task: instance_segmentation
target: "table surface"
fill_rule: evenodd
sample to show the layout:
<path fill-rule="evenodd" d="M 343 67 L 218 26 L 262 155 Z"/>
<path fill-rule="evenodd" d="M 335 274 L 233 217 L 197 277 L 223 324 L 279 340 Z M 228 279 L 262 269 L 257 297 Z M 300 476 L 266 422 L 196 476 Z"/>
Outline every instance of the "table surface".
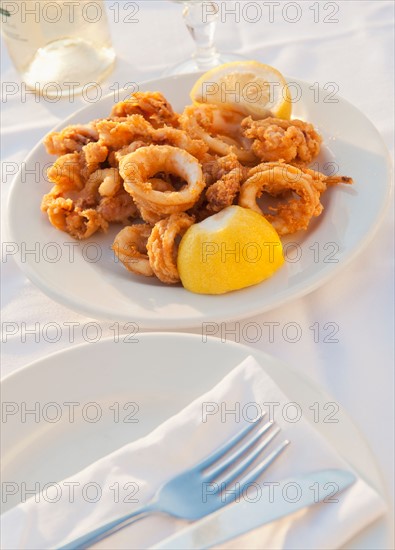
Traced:
<path fill-rule="evenodd" d="M 262 315 L 241 322 L 240 342 L 249 344 L 278 357 L 322 387 L 347 409 L 374 450 L 388 486 L 393 488 L 393 404 L 394 400 L 393 353 L 393 210 L 390 206 L 372 243 L 333 280 L 311 294 Z M 321 85 L 335 81 L 341 95 L 366 114 L 380 132 L 389 150 L 393 153 L 394 41 L 394 2 L 381 1 L 340 1 L 321 4 L 320 13 L 311 1 L 297 2 L 298 13 L 284 3 L 273 3 L 273 22 L 269 17 L 269 6 L 258 2 L 262 13 L 245 10 L 246 3 L 236 3 L 236 16 L 229 13 L 230 3 L 220 2 L 221 16 L 216 35 L 217 46 L 224 51 L 233 51 L 275 66 L 284 74 Z M 46 355 L 84 341 L 85 328 L 92 319 L 86 318 L 49 299 L 26 278 L 9 256 L 2 264 L 2 322 L 16 323 L 17 331 L 12 337 L 3 333 L 2 377 Z M 102 85 L 103 95 L 113 89 L 115 83 L 121 88 L 130 81 L 141 81 L 158 77 L 164 70 L 192 52 L 193 45 L 182 19 L 180 4 L 162 1 L 139 1 L 138 23 L 115 22 L 115 11 L 108 12 L 117 60 L 116 68 Z M 4 228 L 7 218 L 6 205 L 12 178 L 8 173 L 11 163 L 21 163 L 34 145 L 55 125 L 86 103 L 83 97 L 53 102 L 23 92 L 20 80 L 12 65 L 5 48 L 1 48 L 2 83 L 16 82 L 16 94 L 2 99 L 2 223 Z M 273 342 L 265 330 L 257 343 L 251 343 L 244 339 L 242 328 L 251 321 L 265 327 L 269 323 L 279 323 Z M 315 342 L 311 326 L 318 322 L 321 328 L 329 322 L 338 324 L 338 343 Z M 289 322 L 299 323 L 302 336 L 297 343 L 288 342 L 282 335 L 282 327 Z M 50 343 L 43 328 L 49 323 L 56 323 L 62 328 L 60 341 Z M 108 324 L 102 323 L 102 337 L 114 336 Z M 70 341 L 69 322 L 75 322 L 74 342 Z M 127 15 L 127 3 L 119 2 L 121 10 Z"/>

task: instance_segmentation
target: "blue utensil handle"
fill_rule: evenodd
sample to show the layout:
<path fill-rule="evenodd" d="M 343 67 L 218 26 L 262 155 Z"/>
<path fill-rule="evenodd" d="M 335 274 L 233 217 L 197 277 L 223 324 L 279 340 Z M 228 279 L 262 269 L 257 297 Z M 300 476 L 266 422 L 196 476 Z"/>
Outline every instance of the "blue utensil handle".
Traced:
<path fill-rule="evenodd" d="M 113 534 L 127 526 L 141 519 L 154 510 L 154 506 L 150 504 L 143 507 L 132 513 L 107 523 L 59 548 L 58 550 L 81 550 Z"/>

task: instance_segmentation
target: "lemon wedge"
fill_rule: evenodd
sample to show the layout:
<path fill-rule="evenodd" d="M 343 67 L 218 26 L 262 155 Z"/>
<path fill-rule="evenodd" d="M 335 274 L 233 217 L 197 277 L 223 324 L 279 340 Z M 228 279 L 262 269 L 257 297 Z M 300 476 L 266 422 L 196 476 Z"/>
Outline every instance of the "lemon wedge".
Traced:
<path fill-rule="evenodd" d="M 178 253 L 178 269 L 183 286 L 190 291 L 201 294 L 221 294 L 257 284 L 271 276 L 279 269 L 284 262 L 281 242 L 273 226 L 261 215 L 251 210 L 236 206 L 231 206 L 205 220 L 190 227 L 181 240 Z"/>
<path fill-rule="evenodd" d="M 285 79 L 278 70 L 268 65 L 255 61 L 238 61 L 219 66 L 207 72 L 197 80 L 190 93 L 190 97 L 194 103 L 207 103 L 224 107 L 241 113 L 247 116 L 251 116 L 255 119 L 260 119 L 270 116 L 286 119 L 290 119 L 292 108 L 291 95 Z"/>

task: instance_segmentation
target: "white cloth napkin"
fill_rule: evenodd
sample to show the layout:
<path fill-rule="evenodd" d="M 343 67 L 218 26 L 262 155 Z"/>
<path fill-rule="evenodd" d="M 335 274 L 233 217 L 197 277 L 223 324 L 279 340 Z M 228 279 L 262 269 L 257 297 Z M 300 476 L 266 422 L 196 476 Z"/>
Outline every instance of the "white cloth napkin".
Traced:
<path fill-rule="evenodd" d="M 298 422 L 289 422 L 295 409 L 288 405 L 289 400 L 252 357 L 248 357 L 216 386 L 142 439 L 127 445 L 93 464 L 67 480 L 58 483 L 63 491 L 48 492 L 19 505 L 2 516 L 2 531 L 3 547 L 9 549 L 43 549 L 56 547 L 78 537 L 112 519 L 132 511 L 148 502 L 160 485 L 185 469 L 192 467 L 245 426 L 258 410 L 275 411 L 274 420 L 282 431 L 272 443 L 271 447 L 287 438 L 292 442 L 283 455 L 263 476 L 264 481 L 274 481 L 316 470 L 330 468 L 350 468 L 303 416 Z M 333 549 L 339 547 L 360 530 L 385 512 L 385 505 L 380 496 L 359 477 L 355 484 L 337 497 L 339 502 L 318 505 L 258 529 L 230 542 L 221 548 L 310 549 Z M 96 545 L 95 548 L 148 548 L 188 524 L 184 522 L 156 513 L 141 520 Z M 226 411 L 240 410 L 240 418 Z M 74 499 L 70 498 L 72 482 L 75 488 Z M 124 502 L 134 499 L 139 502 Z"/>

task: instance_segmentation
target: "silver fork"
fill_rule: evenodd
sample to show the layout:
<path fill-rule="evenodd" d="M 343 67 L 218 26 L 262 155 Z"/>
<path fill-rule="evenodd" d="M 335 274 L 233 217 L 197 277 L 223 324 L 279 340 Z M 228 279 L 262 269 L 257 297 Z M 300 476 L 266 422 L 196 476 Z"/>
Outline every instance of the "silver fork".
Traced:
<path fill-rule="evenodd" d="M 274 423 L 270 421 L 262 423 L 262 415 L 201 462 L 194 467 L 175 477 L 159 488 L 150 502 L 136 511 L 109 522 L 71 542 L 63 546 L 58 550 L 71 550 L 82 549 L 95 543 L 153 512 L 161 512 L 179 518 L 190 520 L 197 520 L 209 514 L 238 499 L 246 487 L 257 479 L 283 451 L 290 442 L 285 440 L 262 460 L 259 464 L 249 471 L 247 469 L 280 431 L 279 427 L 273 428 Z M 267 436 L 259 442 L 260 438 L 268 432 Z M 243 475 L 236 485 L 235 480 Z M 210 490 L 203 491 L 209 486 Z M 251 437 L 246 436 L 252 432 Z"/>

